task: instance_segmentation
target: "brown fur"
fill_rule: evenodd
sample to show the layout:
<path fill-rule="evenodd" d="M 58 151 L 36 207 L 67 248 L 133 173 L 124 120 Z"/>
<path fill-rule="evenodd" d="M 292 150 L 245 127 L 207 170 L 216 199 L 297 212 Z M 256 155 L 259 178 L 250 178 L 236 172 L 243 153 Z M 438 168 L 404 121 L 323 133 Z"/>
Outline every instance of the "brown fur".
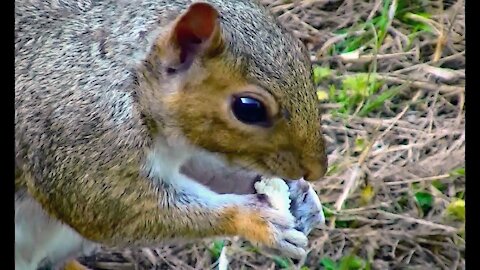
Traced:
<path fill-rule="evenodd" d="M 225 218 L 226 221 L 222 225 L 225 231 L 229 232 L 233 235 L 237 234 L 244 235 L 248 239 L 254 239 L 255 242 L 268 246 L 273 246 L 274 240 L 272 236 L 273 234 L 269 225 L 261 215 L 259 211 L 253 211 L 245 212 L 240 209 L 236 208 L 229 208 L 224 210 L 222 214 Z"/>
<path fill-rule="evenodd" d="M 79 263 L 79 262 L 75 260 L 71 260 L 67 262 L 64 267 L 64 270 L 87 270 L 89 269 Z"/>

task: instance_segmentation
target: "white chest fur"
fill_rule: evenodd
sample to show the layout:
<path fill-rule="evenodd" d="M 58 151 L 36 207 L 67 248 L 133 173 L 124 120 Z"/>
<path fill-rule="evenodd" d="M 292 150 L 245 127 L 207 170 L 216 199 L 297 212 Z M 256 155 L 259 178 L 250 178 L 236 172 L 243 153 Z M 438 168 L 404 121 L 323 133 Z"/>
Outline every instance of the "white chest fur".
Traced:
<path fill-rule="evenodd" d="M 88 241 L 82 237 L 70 227 L 52 218 L 45 213 L 39 204 L 26 194 L 20 196 L 16 194 L 15 203 L 15 270 L 35 270 L 45 262 L 63 262 L 69 258 L 83 254 L 89 254 L 95 249 L 97 245 Z"/>

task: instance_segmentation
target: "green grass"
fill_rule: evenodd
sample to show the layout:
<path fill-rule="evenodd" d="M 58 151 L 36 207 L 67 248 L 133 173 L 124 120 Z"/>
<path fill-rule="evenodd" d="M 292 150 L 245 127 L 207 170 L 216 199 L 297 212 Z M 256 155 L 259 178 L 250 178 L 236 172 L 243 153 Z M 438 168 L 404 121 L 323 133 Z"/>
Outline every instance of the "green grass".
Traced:
<path fill-rule="evenodd" d="M 211 252 L 210 253 L 213 261 L 214 260 L 218 260 L 218 259 L 220 256 L 222 250 L 224 246 L 224 241 L 222 240 L 215 240 L 214 242 L 213 240 L 213 245 L 207 249 Z"/>
<path fill-rule="evenodd" d="M 389 15 L 389 10 L 393 0 L 385 0 L 379 14 L 371 19 L 366 21 L 362 21 L 351 27 L 341 29 L 336 32 L 336 34 L 347 34 L 346 38 L 331 48 L 330 54 L 333 55 L 351 52 L 369 44 L 373 43 L 377 49 L 383 42 L 386 36 L 388 28 L 391 22 Z M 423 17 L 428 19 L 432 16 L 425 11 L 420 0 L 415 1 L 409 0 L 398 0 L 394 16 L 394 19 L 401 23 L 403 23 L 406 29 L 409 30 L 409 37 L 413 38 L 420 33 L 425 32 L 432 32 L 431 27 L 426 23 L 411 19 L 411 14 Z M 362 30 L 366 31 L 360 35 L 353 35 L 353 33 Z"/>
<path fill-rule="evenodd" d="M 347 255 L 336 261 L 328 257 L 326 257 L 322 258 L 320 262 L 320 266 L 322 269 L 329 270 L 370 270 L 371 268 L 370 263 L 366 260 L 359 257 L 355 255 Z"/>
<path fill-rule="evenodd" d="M 328 92 L 324 90 L 319 90 L 319 92 L 326 92 L 325 96 L 328 101 L 338 104 L 340 107 L 332 112 L 334 114 L 340 116 L 347 116 L 357 112 L 359 116 L 365 116 L 383 106 L 384 102 L 396 96 L 400 91 L 400 87 L 391 88 L 384 91 L 380 91 L 384 85 L 383 81 L 376 78 L 376 74 L 364 73 L 359 73 L 357 74 L 345 76 L 341 81 L 339 85 L 331 84 L 329 86 Z M 329 68 L 323 67 L 314 67 L 314 80 L 320 82 L 330 77 L 332 72 Z"/>
<path fill-rule="evenodd" d="M 345 118 L 354 113 L 361 117 L 366 116 L 382 107 L 385 102 L 392 99 L 399 94 L 401 87 L 383 87 L 385 83 L 375 77 L 376 71 L 376 64 L 375 61 L 366 68 L 365 73 L 350 75 L 345 76 L 339 84 L 330 84 L 327 90 L 323 89 L 318 92 L 319 99 L 337 104 L 341 107 L 332 112 L 333 115 Z M 358 22 L 356 25 L 337 30 L 336 34 L 343 34 L 347 35 L 345 39 L 331 47 L 329 53 L 331 55 L 337 55 L 352 52 L 361 48 L 371 47 L 371 53 L 375 54 L 384 41 L 387 34 L 388 27 L 392 24 L 392 19 L 389 15 L 393 0 L 384 0 L 381 9 L 369 20 Z M 417 20 L 412 19 L 412 15 L 419 16 L 427 19 L 432 16 L 423 8 L 421 0 L 399 0 L 396 7 L 393 18 L 396 24 L 401 23 L 404 29 L 408 30 L 407 35 L 411 41 L 421 33 L 432 32 L 431 28 L 427 23 Z M 321 82 L 333 77 L 334 73 L 329 67 L 321 66 L 316 66 L 314 69 L 314 80 L 317 85 Z M 362 30 L 364 34 L 353 34 Z"/>

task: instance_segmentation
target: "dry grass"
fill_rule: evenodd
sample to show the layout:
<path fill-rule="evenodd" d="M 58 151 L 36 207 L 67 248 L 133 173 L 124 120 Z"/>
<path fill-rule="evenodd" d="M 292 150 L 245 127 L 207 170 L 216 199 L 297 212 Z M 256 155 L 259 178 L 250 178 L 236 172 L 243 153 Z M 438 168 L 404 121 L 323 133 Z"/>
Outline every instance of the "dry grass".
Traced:
<path fill-rule="evenodd" d="M 279 17 L 280 21 L 304 41 L 312 52 L 312 60 L 319 65 L 335 70 L 334 74 L 320 83 L 320 89 L 339 84 L 352 73 L 375 71 L 384 84 L 379 92 L 398 87 L 397 94 L 386 100 L 377 108 L 360 117 L 359 110 L 346 114 L 333 113 L 342 105 L 331 99 L 324 102 L 325 113 L 323 123 L 328 144 L 330 171 L 324 180 L 316 184 L 316 189 L 329 213 L 326 226 L 313 231 L 310 236 L 311 251 L 305 262 L 297 262 L 290 267 L 309 266 L 303 269 L 322 269 L 320 260 L 327 257 L 335 261 L 352 253 L 368 262 L 373 269 L 465 269 L 464 221 L 456 221 L 447 215 L 446 207 L 463 195 L 466 181 L 462 173 L 455 173 L 455 169 L 464 167 L 465 141 L 465 120 L 464 95 L 465 75 L 464 1 L 421 1 L 431 18 L 413 16 L 412 19 L 430 25 L 432 31 L 411 35 L 411 27 L 395 18 L 386 22 L 388 30 L 380 45 L 368 41 L 355 53 L 348 55 L 332 54 L 331 49 L 349 37 L 371 31 L 374 36 L 379 34 L 370 27 L 355 28 L 358 22 L 377 17 L 386 1 L 366 0 L 307 0 L 301 1 L 263 0 Z M 213 241 L 203 241 L 196 244 L 134 250 L 106 251 L 86 260 L 88 265 L 97 269 L 210 269 L 216 266 L 208 248 Z M 237 239 L 231 242 L 228 251 L 231 269 L 279 269 L 279 262 L 249 249 L 249 244 Z M 419 196 L 426 193 L 434 197 L 424 212 L 418 203 Z M 338 34 L 337 30 L 348 28 L 353 29 L 347 34 Z M 401 1 L 392 0 L 389 7 Z"/>

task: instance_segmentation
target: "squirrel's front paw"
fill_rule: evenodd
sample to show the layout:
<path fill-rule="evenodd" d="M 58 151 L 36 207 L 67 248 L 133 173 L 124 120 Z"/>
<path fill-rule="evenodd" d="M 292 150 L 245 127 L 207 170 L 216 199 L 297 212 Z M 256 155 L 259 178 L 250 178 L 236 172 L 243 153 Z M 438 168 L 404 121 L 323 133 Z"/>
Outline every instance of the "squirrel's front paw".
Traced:
<path fill-rule="evenodd" d="M 281 222 L 283 218 L 285 218 L 286 212 L 275 210 L 267 210 L 263 214 L 269 223 L 270 228 L 273 241 L 272 245 L 265 245 L 264 250 L 269 253 L 287 256 L 293 258 L 299 259 L 306 255 L 305 247 L 307 246 L 308 242 L 307 236 L 303 232 L 299 231 L 295 228 L 295 221 L 293 216 L 289 215 L 287 218 L 289 222 Z"/>
<path fill-rule="evenodd" d="M 262 195 L 257 195 L 258 203 L 250 210 L 245 212 L 241 211 L 237 217 L 237 229 L 239 234 L 254 244 L 261 246 L 264 250 L 270 253 L 279 254 L 293 258 L 302 258 L 306 253 L 305 248 L 308 244 L 308 240 L 305 234 L 295 229 L 295 220 L 289 211 L 283 211 L 272 208 Z"/>
<path fill-rule="evenodd" d="M 290 211 L 296 219 L 296 228 L 297 229 L 307 235 L 316 227 L 325 223 L 325 217 L 323 212 L 323 208 L 318 196 L 310 183 L 302 179 L 301 180 L 291 181 L 286 181 L 289 188 L 291 202 L 290 207 Z"/>

